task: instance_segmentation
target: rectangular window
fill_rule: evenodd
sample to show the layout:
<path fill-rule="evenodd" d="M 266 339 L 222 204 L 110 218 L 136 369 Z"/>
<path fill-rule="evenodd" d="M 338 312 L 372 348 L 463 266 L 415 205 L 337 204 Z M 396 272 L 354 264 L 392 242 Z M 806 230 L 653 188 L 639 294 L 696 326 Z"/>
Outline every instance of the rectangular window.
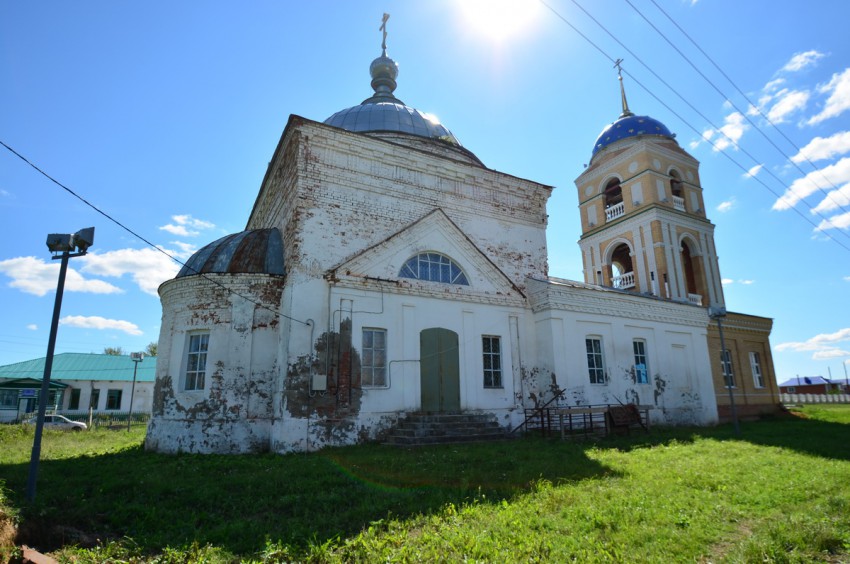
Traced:
<path fill-rule="evenodd" d="M 645 384 L 649 382 L 648 375 L 648 363 L 646 351 L 646 342 L 642 340 L 634 340 L 633 343 L 634 361 L 635 379 L 636 383 Z"/>
<path fill-rule="evenodd" d="M 387 384 L 386 372 L 387 372 L 386 350 L 387 336 L 385 329 L 365 328 L 362 331 L 361 387 L 385 387 Z"/>
<path fill-rule="evenodd" d="M 603 361 L 602 342 L 600 338 L 586 338 L 586 348 L 589 376 L 591 384 L 605 384 L 605 374 Z"/>
<path fill-rule="evenodd" d="M 71 389 L 70 396 L 68 408 L 70 410 L 78 410 L 80 401 L 80 389 Z"/>
<path fill-rule="evenodd" d="M 760 356 L 758 352 L 750 352 L 749 356 L 755 388 L 764 388 L 765 386 L 760 360 Z"/>
<path fill-rule="evenodd" d="M 188 391 L 195 390 L 203 390 L 205 386 L 205 380 L 206 366 L 209 338 L 209 333 L 198 334 L 190 335 L 187 359 L 184 389 Z"/>
<path fill-rule="evenodd" d="M 106 410 L 118 410 L 121 408 L 122 390 L 116 389 L 109 389 L 107 393 Z"/>
<path fill-rule="evenodd" d="M 483 354 L 484 382 L 484 388 L 502 388 L 501 354 L 500 337 L 496 336 L 482 336 Z"/>
<path fill-rule="evenodd" d="M 96 410 L 98 409 L 100 390 L 98 389 L 94 389 L 91 391 L 90 404 L 90 408 Z"/>
<path fill-rule="evenodd" d="M 19 390 L 15 389 L 0 389 L 0 409 L 14 409 L 18 407 Z"/>
<path fill-rule="evenodd" d="M 735 383 L 732 364 L 732 358 L 731 353 L 728 349 L 721 352 L 720 358 L 721 360 L 722 373 L 726 387 L 735 387 Z"/>

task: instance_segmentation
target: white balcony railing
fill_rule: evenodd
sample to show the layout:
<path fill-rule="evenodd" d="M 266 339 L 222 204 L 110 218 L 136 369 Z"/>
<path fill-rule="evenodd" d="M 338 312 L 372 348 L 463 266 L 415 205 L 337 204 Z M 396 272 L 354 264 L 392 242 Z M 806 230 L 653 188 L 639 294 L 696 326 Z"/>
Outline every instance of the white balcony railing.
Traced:
<path fill-rule="evenodd" d="M 693 294 L 689 293 L 688 295 L 688 299 L 689 303 L 694 304 L 692 305 L 702 306 L 702 296 L 699 294 Z"/>
<path fill-rule="evenodd" d="M 627 289 L 635 287 L 635 283 L 634 272 L 629 272 L 622 275 L 613 277 L 612 280 L 612 287 L 619 289 Z"/>
<path fill-rule="evenodd" d="M 684 198 L 674 195 L 673 197 L 672 195 L 674 209 L 685 212 L 686 211 Z"/>
<path fill-rule="evenodd" d="M 606 221 L 610 221 L 617 218 L 625 214 L 624 201 L 610 207 L 605 210 L 606 214 Z"/>

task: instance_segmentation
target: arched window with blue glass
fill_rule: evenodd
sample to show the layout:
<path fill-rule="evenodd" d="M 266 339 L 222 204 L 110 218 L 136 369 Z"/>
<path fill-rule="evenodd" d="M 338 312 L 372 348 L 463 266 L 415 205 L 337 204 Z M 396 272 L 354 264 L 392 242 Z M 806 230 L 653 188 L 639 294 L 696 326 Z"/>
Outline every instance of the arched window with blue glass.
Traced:
<path fill-rule="evenodd" d="M 469 285 L 467 278 L 463 271 L 453 260 L 446 256 L 435 252 L 425 252 L 412 257 L 406 261 L 399 273 L 399 277 L 427 281 L 461 285 Z"/>

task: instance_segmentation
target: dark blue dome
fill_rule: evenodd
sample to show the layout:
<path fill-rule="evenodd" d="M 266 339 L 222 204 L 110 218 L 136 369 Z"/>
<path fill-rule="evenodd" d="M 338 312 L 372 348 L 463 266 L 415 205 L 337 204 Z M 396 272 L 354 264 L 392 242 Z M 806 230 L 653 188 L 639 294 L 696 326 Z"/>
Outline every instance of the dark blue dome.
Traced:
<path fill-rule="evenodd" d="M 176 279 L 199 274 L 213 273 L 220 274 L 225 273 L 234 274 L 241 273 L 285 275 L 282 238 L 280 232 L 277 228 L 248 230 L 226 236 L 207 245 L 194 253 L 177 274 Z"/>
<path fill-rule="evenodd" d="M 664 124 L 657 120 L 648 116 L 638 116 L 631 114 L 621 117 L 603 130 L 598 137 L 594 145 L 592 153 L 594 155 L 603 148 L 617 141 L 631 137 L 635 137 L 643 135 L 658 135 L 674 140 L 675 136 L 670 131 Z"/>

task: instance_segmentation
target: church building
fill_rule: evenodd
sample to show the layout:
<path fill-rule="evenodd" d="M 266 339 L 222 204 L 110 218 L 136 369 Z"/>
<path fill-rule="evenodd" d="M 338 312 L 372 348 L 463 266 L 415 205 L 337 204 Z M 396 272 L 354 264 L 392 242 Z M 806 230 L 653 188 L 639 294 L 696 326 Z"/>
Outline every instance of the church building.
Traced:
<path fill-rule="evenodd" d="M 659 121 L 630 112 L 623 93 L 623 114 L 597 138 L 589 165 L 577 179 L 584 282 L 549 277 L 547 261 L 547 201 L 554 188 L 488 168 L 443 125 L 395 97 L 398 64 L 387 56 L 386 45 L 370 67 L 372 96 L 319 122 L 291 115 L 270 163 L 244 231 L 221 238 L 197 251 L 176 276 L 159 287 L 163 310 L 153 412 L 145 447 L 155 451 L 217 453 L 304 451 L 381 439 L 410 414 L 422 412 L 483 414 L 508 431 L 523 422 L 526 411 L 558 397 L 554 405 L 581 406 L 628 403 L 649 405 L 652 424 L 713 424 L 728 414 L 729 383 L 741 413 L 755 414 L 776 409 L 778 398 L 769 347 L 770 319 L 731 313 L 724 319 L 725 350 L 721 350 L 708 308 L 725 308 L 712 224 L 707 218 L 696 160 L 679 146 L 673 134 Z"/>

